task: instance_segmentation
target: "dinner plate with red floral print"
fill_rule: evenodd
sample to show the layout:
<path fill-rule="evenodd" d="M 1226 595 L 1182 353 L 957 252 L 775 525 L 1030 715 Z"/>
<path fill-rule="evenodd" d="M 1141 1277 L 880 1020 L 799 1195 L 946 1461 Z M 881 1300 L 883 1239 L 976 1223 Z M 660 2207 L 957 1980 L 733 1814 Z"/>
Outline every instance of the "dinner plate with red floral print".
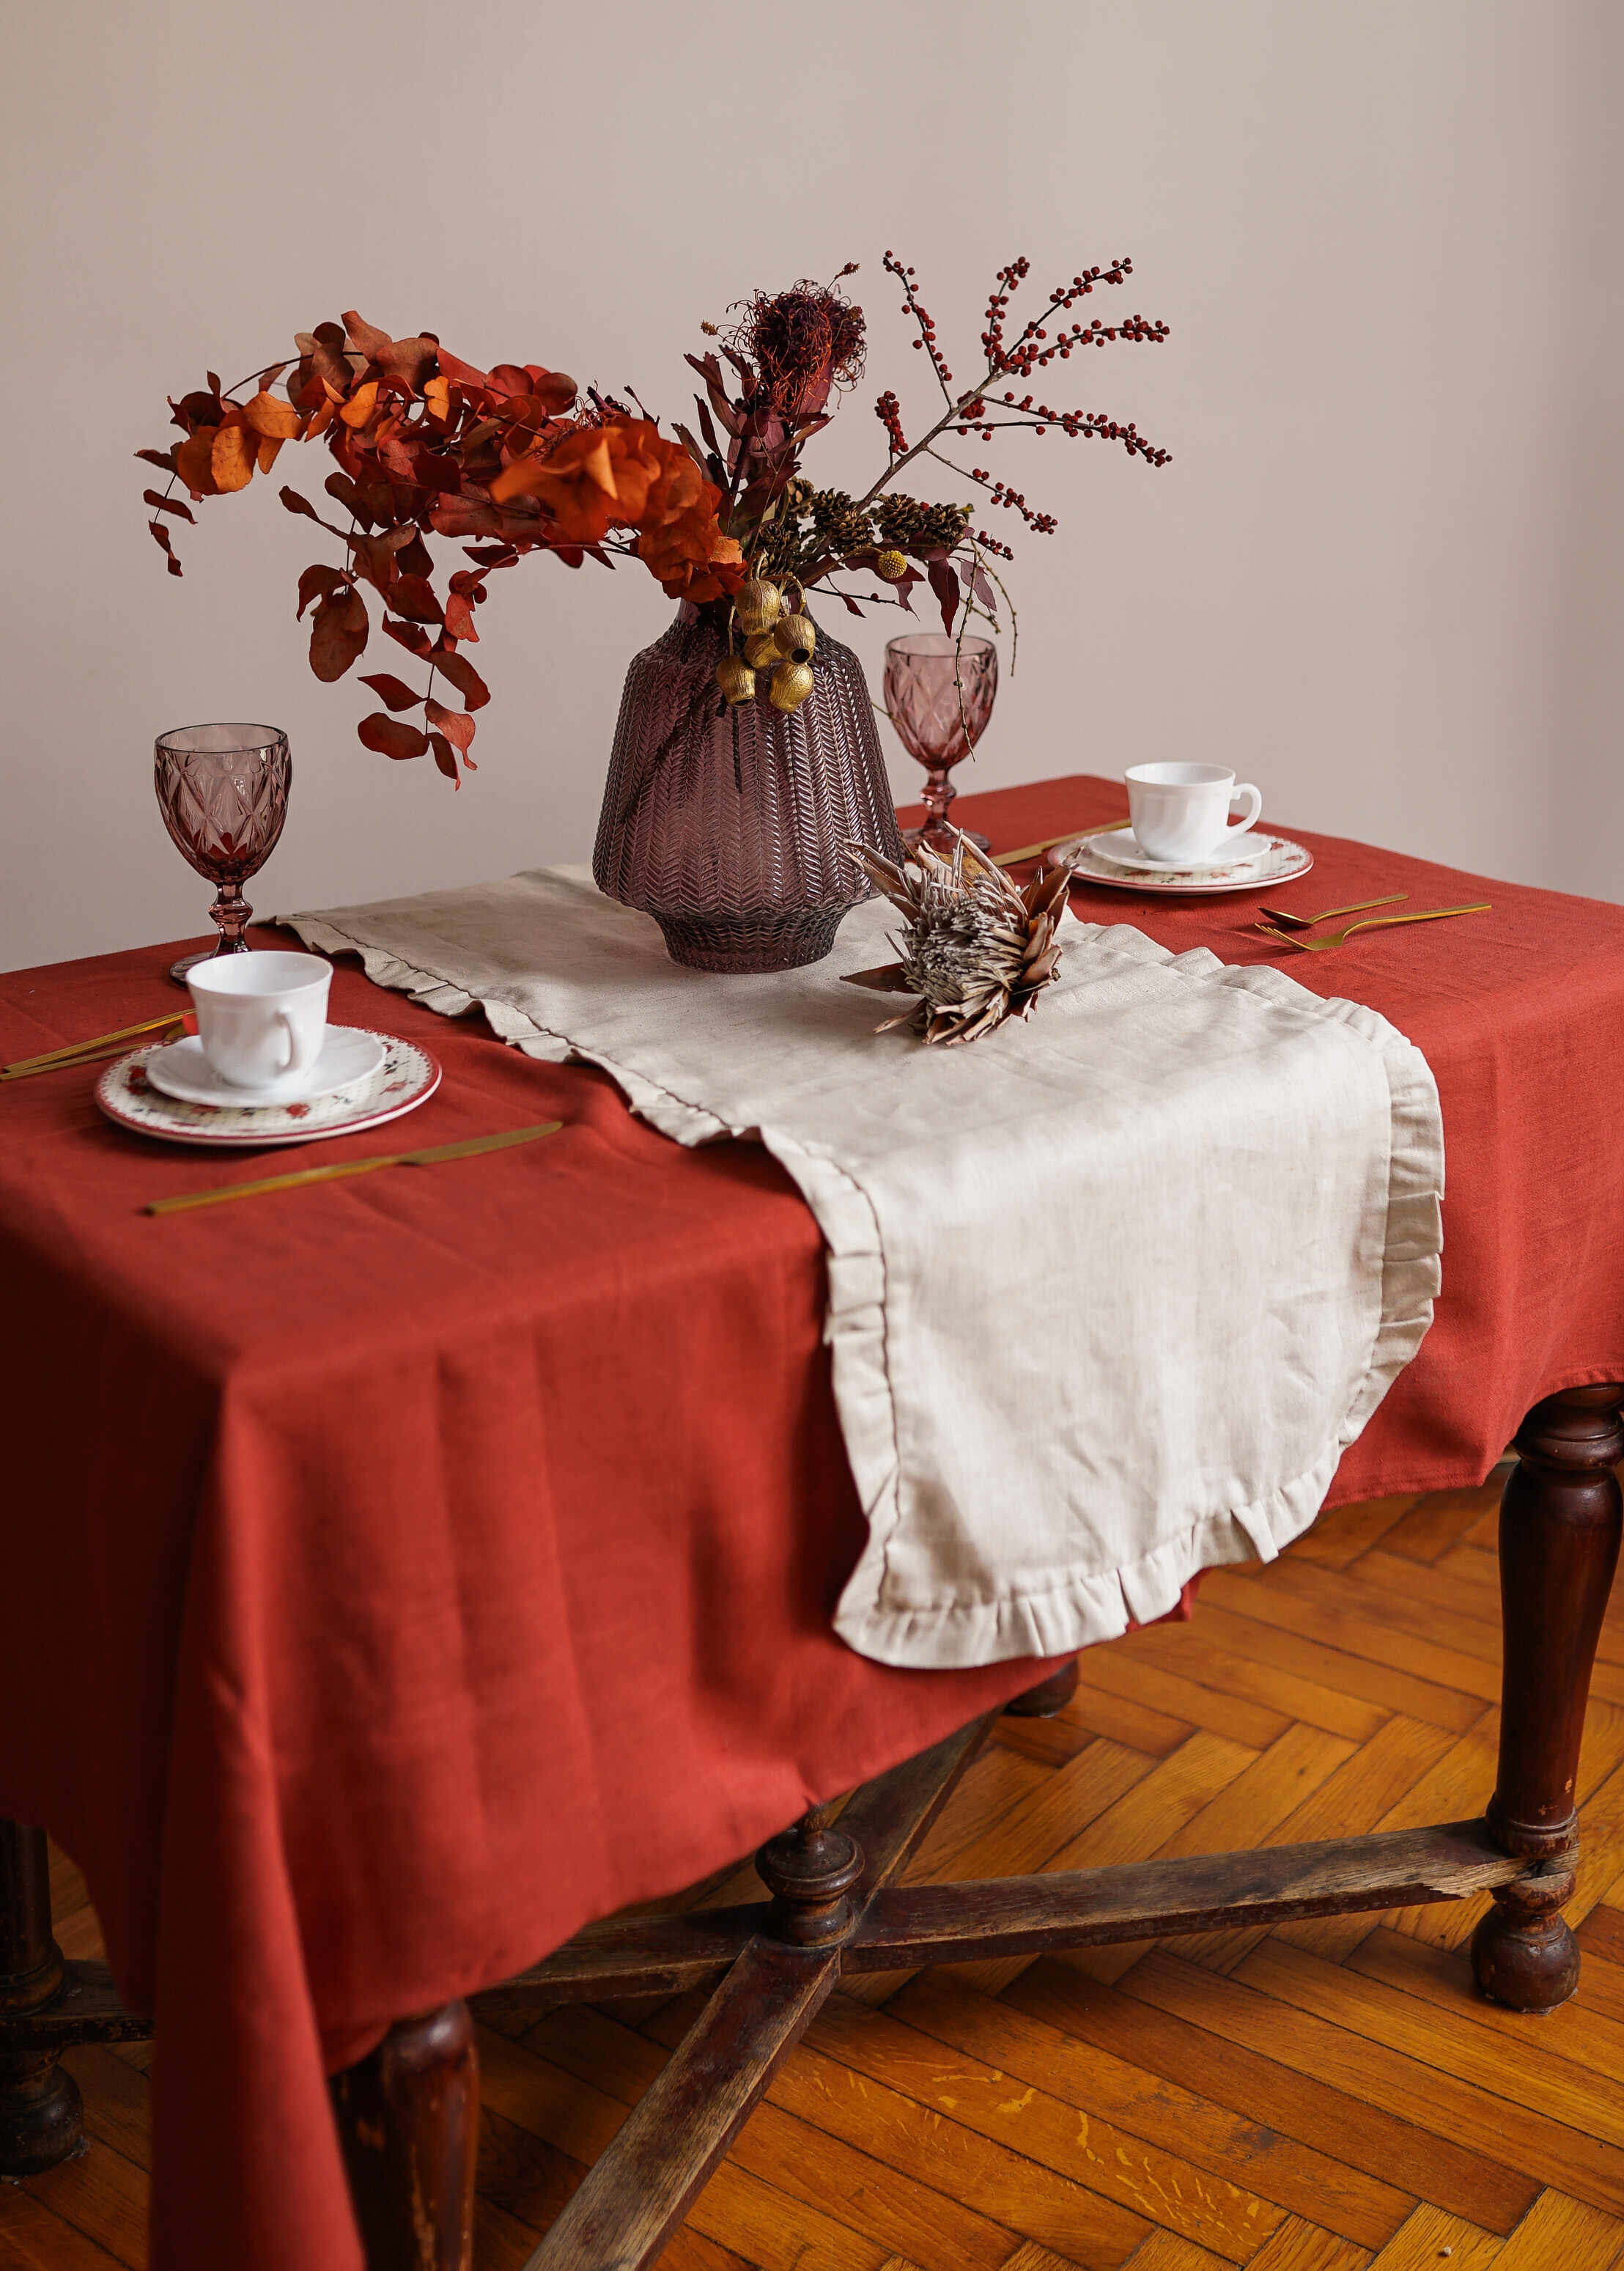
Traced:
<path fill-rule="evenodd" d="M 427 1099 L 439 1086 L 442 1071 L 437 1061 L 419 1045 L 382 1032 L 373 1037 L 384 1045 L 384 1061 L 370 1077 L 354 1088 L 304 1102 L 255 1106 L 218 1106 L 184 1101 L 162 1094 L 148 1079 L 143 1066 L 152 1049 L 137 1050 L 114 1062 L 101 1074 L 94 1091 L 97 1105 L 114 1122 L 143 1135 L 174 1143 L 222 1148 L 261 1148 L 307 1143 L 369 1129 L 408 1113 Z"/>
<path fill-rule="evenodd" d="M 1050 849 L 1045 855 L 1045 865 L 1069 867 L 1075 881 L 1153 895 L 1201 896 L 1275 887 L 1307 874 L 1315 862 L 1309 849 L 1285 838 L 1249 833 L 1247 853 L 1232 862 L 1212 864 L 1180 870 L 1130 868 L 1094 848 L 1094 838 L 1115 832 L 1108 829 L 1087 831 Z"/>

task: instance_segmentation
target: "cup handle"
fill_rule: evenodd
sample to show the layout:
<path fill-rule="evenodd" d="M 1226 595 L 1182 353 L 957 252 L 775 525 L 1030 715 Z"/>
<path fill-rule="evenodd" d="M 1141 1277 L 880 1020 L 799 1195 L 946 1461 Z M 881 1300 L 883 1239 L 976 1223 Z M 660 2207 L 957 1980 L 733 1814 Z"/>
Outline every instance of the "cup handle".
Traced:
<path fill-rule="evenodd" d="M 1250 831 L 1260 816 L 1263 800 L 1261 793 L 1257 787 L 1249 783 L 1238 783 L 1231 793 L 1230 803 L 1232 810 L 1236 802 L 1244 800 L 1249 802 L 1250 808 L 1240 824 L 1226 828 L 1226 842 Z"/>
<path fill-rule="evenodd" d="M 277 1077 L 308 1071 L 320 1053 L 323 1035 L 317 1034 L 311 1044 L 305 1042 L 286 1013 L 278 1011 L 276 1017 L 286 1039 L 288 1055 Z"/>

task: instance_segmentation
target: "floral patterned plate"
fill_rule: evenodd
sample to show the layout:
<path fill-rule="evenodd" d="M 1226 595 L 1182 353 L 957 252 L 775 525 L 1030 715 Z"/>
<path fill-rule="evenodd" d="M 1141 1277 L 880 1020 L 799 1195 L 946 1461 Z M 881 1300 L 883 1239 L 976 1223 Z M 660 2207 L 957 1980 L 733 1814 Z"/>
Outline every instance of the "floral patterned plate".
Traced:
<path fill-rule="evenodd" d="M 1075 880 L 1135 892 L 1161 895 L 1205 895 L 1275 887 L 1308 873 L 1315 862 L 1307 848 L 1283 838 L 1257 834 L 1247 856 L 1229 866 L 1200 867 L 1189 870 L 1131 870 L 1094 850 L 1091 835 L 1086 832 L 1045 853 L 1045 865 L 1068 867 Z"/>
<path fill-rule="evenodd" d="M 139 1049 L 114 1062 L 101 1074 L 95 1089 L 95 1101 L 112 1121 L 137 1133 L 171 1142 L 220 1148 L 262 1148 L 310 1142 L 367 1129 L 410 1113 L 434 1093 L 442 1078 L 440 1064 L 421 1046 L 388 1034 L 375 1034 L 386 1051 L 382 1065 L 363 1084 L 308 1102 L 267 1106 L 216 1106 L 179 1100 L 162 1094 L 149 1080 L 143 1066 L 152 1049 Z"/>

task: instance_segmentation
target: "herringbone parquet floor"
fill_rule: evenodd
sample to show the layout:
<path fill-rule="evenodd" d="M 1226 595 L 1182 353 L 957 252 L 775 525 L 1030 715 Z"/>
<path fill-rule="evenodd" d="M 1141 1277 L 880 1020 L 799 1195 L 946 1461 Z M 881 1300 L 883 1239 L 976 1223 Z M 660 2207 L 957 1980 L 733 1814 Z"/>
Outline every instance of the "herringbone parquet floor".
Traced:
<path fill-rule="evenodd" d="M 1571 1910 L 1586 1956 L 1579 1998 L 1547 2020 L 1516 2019 L 1473 1998 L 1464 1950 L 1479 1904 L 1322 1922 L 858 1983 L 826 2007 L 663 2260 L 672 2271 L 1624 2271 L 1624 1598 L 1602 1643 L 1582 1770 L 1587 1849 Z M 1079 1694 L 1057 1721 L 1003 1723 L 917 1858 L 917 1877 L 995 1875 L 1413 1825 L 1476 1813 L 1493 1783 L 1499 1645 L 1493 1489 L 1368 1503 L 1329 1515 L 1276 1565 L 1210 1577 L 1192 1625 L 1156 1628 L 1084 1655 Z M 685 2006 L 558 2012 L 511 2036 L 486 2029 L 478 2271 L 515 2271 L 687 2023 Z M 145 2051 L 75 2053 L 93 2145 L 85 2158 L 0 2195 L 0 2264 L 8 2271 L 141 2271 L 147 2150 Z M 67 1863 L 60 1864 L 61 1937 L 74 1954 L 96 1953 L 95 1924 Z M 738 1897 L 736 1875 L 698 1896 Z"/>

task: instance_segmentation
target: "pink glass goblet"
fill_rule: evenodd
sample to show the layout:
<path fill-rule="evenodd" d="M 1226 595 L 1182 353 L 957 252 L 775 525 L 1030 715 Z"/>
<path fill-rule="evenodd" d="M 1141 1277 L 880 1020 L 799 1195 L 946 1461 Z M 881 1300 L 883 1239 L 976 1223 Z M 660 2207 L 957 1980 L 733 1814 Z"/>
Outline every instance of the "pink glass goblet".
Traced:
<path fill-rule="evenodd" d="M 182 984 L 189 969 L 215 955 L 248 950 L 243 934 L 254 911 L 243 897 L 241 884 L 262 867 L 279 839 L 285 819 L 291 767 L 287 739 L 278 729 L 248 724 L 211 724 L 167 731 L 155 740 L 154 784 L 167 833 L 193 867 L 219 887 L 210 912 L 221 934 L 215 948 L 177 959 L 169 975 Z"/>
<path fill-rule="evenodd" d="M 885 707 L 907 750 L 928 770 L 923 798 L 927 817 L 923 828 L 904 831 L 904 842 L 910 846 L 922 840 L 944 856 L 951 856 L 953 840 L 948 830 L 948 808 L 957 793 L 947 774 L 976 744 L 988 722 L 997 688 L 997 647 L 987 638 L 919 632 L 892 639 L 886 648 Z M 986 837 L 966 830 L 968 839 L 984 850 L 989 848 Z"/>

